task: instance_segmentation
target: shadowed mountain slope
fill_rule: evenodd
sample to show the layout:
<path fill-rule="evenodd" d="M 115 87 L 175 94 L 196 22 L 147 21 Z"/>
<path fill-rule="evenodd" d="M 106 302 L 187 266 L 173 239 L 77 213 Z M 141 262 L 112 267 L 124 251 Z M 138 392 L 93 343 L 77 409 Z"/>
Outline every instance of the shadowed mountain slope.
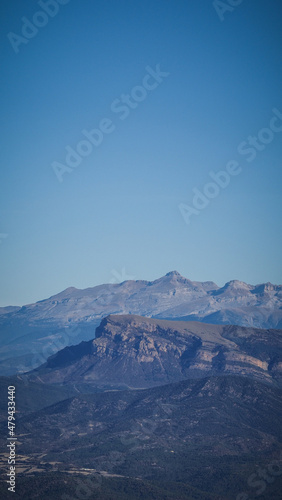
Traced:
<path fill-rule="evenodd" d="M 43 472 L 48 470 L 49 488 L 52 484 L 52 471 L 60 470 L 72 473 L 95 473 L 94 479 L 101 489 L 93 491 L 93 498 L 103 499 L 106 485 L 100 478 L 114 474 L 117 481 L 115 487 L 117 492 L 124 477 L 128 486 L 136 479 L 136 495 L 146 481 L 152 481 L 155 489 L 143 497 L 155 499 L 234 500 L 239 493 L 246 490 L 251 495 L 257 495 L 263 483 L 266 495 L 260 498 L 278 500 L 281 492 L 281 475 L 276 474 L 278 465 L 268 468 L 269 481 L 262 481 L 259 471 L 279 462 L 282 440 L 282 428 L 279 424 L 282 408 L 282 390 L 246 378 L 229 376 L 184 381 L 149 389 L 134 391 L 111 391 L 100 394 L 81 394 L 30 414 L 17 422 L 18 443 L 17 448 L 18 462 L 24 472 L 17 477 L 18 488 L 32 470 L 41 469 L 42 484 L 46 485 Z M 69 479 L 63 476 L 65 488 Z M 123 498 L 135 498 L 127 495 L 126 489 Z M 116 498 L 114 490 L 112 496 L 104 498 Z M 168 496 L 163 496 L 165 491 L 171 492 Z M 248 483 L 251 473 L 254 480 Z"/>

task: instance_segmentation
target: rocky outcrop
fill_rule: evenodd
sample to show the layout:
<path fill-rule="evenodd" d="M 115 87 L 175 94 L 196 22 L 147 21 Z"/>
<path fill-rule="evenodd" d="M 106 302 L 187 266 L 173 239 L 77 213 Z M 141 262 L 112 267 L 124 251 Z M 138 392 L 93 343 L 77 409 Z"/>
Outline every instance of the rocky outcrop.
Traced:
<path fill-rule="evenodd" d="M 104 319 L 96 330 L 96 339 L 61 351 L 48 359 L 47 363 L 32 373 L 33 378 L 39 377 L 46 383 L 85 383 L 100 386 L 125 386 L 137 388 L 151 387 L 190 378 L 204 377 L 214 375 L 242 375 L 267 383 L 279 385 L 282 378 L 282 330 L 263 330 L 233 326 L 213 325 L 196 322 L 186 322 L 161 320 L 131 315 L 117 316 L 111 315 Z"/>

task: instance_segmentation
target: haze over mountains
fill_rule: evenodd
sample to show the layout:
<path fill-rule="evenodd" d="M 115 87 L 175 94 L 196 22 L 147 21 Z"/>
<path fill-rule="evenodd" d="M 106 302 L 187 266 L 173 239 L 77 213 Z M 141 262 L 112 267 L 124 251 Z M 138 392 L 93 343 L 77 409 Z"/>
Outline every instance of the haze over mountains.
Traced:
<path fill-rule="evenodd" d="M 45 362 L 47 358 L 67 345 L 77 344 L 83 340 L 90 340 L 94 338 L 96 329 L 101 319 L 110 314 L 132 314 L 163 319 L 191 320 L 214 324 L 231 324 L 261 328 L 282 328 L 282 286 L 269 283 L 257 285 L 249 285 L 240 281 L 230 281 L 221 288 L 212 282 L 197 282 L 184 278 L 178 272 L 174 271 L 155 281 L 128 281 L 118 284 L 107 284 L 81 290 L 71 287 L 58 294 L 39 302 L 21 307 L 0 308 L 0 327 L 1 331 L 0 348 L 0 374 L 7 375 L 20 371 L 27 371 Z"/>

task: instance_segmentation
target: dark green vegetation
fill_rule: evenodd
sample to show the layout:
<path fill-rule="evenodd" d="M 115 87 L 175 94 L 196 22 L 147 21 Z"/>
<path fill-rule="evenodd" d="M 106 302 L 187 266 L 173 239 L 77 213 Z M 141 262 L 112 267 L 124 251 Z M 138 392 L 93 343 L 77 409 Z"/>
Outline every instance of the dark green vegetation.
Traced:
<path fill-rule="evenodd" d="M 4 485 L 0 482 L 0 496 L 2 500 L 10 500 L 12 495 L 15 500 L 75 500 L 87 498 L 89 500 L 182 500 L 225 500 L 225 497 L 204 492 L 199 490 L 188 484 L 183 484 L 176 482 L 163 482 L 126 478 L 107 478 L 101 477 L 98 482 L 92 481 L 93 485 L 92 489 L 88 486 L 89 482 L 84 477 L 76 475 L 71 476 L 61 473 L 49 473 L 51 474 L 29 477 L 21 477 L 18 482 L 17 492 L 15 494 L 7 493 Z M 81 491 L 81 498 L 76 494 Z M 262 500 L 266 500 L 267 497 L 261 497 Z M 272 487 L 270 491 L 275 491 Z"/>
<path fill-rule="evenodd" d="M 120 473 L 129 450 L 133 453 L 154 450 L 166 461 L 168 453 L 177 455 L 177 450 L 193 450 L 201 447 L 203 456 L 226 455 L 238 456 L 245 453 L 271 452 L 282 439 L 282 426 L 278 425 L 282 409 L 282 391 L 241 377 L 217 377 L 198 380 L 189 380 L 156 388 L 136 391 L 112 391 L 96 394 L 81 394 L 25 416 L 20 419 L 17 426 L 18 435 L 24 434 L 23 444 L 18 446 L 18 453 L 49 453 L 54 460 L 67 463 L 74 461 L 76 465 L 98 469 L 103 453 L 106 471 L 117 472 L 116 467 L 110 470 L 107 461 L 108 451 L 122 454 L 117 466 Z M 93 451 L 99 459 L 94 460 Z"/>
<path fill-rule="evenodd" d="M 101 481 L 92 480 L 93 488 L 89 486 L 91 480 L 79 475 L 70 475 L 63 473 L 49 473 L 30 476 L 19 476 L 17 482 L 17 490 L 15 494 L 8 492 L 5 483 L 0 480 L 0 496 L 1 500 L 44 500 L 79 500 L 83 499 L 94 500 L 230 500 L 235 500 L 238 491 L 249 494 L 248 500 L 259 498 L 259 500 L 281 500 L 281 480 L 278 476 L 271 484 L 267 484 L 265 492 L 256 497 L 255 490 L 251 490 L 247 485 L 246 478 L 254 472 L 245 468 L 244 472 L 239 475 L 235 467 L 224 469 L 217 469 L 214 475 L 213 489 L 224 490 L 224 494 L 205 492 L 194 487 L 188 483 L 165 481 L 152 481 L 136 479 L 111 477 L 106 478 L 101 476 Z M 201 468 L 197 475 L 197 482 L 206 483 L 206 470 Z M 82 496 L 76 495 L 79 490 Z"/>
<path fill-rule="evenodd" d="M 282 410 L 282 390 L 246 378 L 229 376 L 190 380 L 144 390 L 107 392 L 94 394 L 80 394 L 24 416 L 17 421 L 18 444 L 17 449 L 21 466 L 25 464 L 23 457 L 28 457 L 32 462 L 34 478 L 29 477 L 32 468 L 27 468 L 24 474 L 18 476 L 18 487 L 23 499 L 43 499 L 62 499 L 62 492 L 76 499 L 74 477 L 69 473 L 80 471 L 79 481 L 86 482 L 87 476 L 81 475 L 89 470 L 95 471 L 94 487 L 90 488 L 91 496 L 82 498 L 120 499 L 196 499 L 219 500 L 235 499 L 240 492 L 247 491 L 252 499 L 260 486 L 248 487 L 248 479 L 251 474 L 256 474 L 260 467 L 265 469 L 281 456 L 282 428 L 280 421 Z M 279 499 L 282 475 L 278 475 L 269 484 L 257 476 L 257 481 L 264 481 L 266 485 L 267 498 Z M 36 493 L 36 487 L 28 490 L 31 484 L 37 485 L 39 476 L 43 488 Z M 24 497 L 26 488 L 30 496 Z"/>

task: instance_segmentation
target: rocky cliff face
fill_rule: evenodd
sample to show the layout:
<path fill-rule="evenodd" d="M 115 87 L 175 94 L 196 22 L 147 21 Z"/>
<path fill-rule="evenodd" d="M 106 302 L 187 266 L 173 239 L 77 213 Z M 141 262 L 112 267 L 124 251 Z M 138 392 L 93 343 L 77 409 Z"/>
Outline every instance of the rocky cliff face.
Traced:
<path fill-rule="evenodd" d="M 103 318 L 110 314 L 133 314 L 162 319 L 197 321 L 215 324 L 231 324 L 261 328 L 282 328 L 282 287 L 268 283 L 260 285 L 249 285 L 240 281 L 231 281 L 221 288 L 212 282 L 194 282 L 174 271 L 155 281 L 128 281 L 118 284 L 109 284 L 81 290 L 72 287 L 48 299 L 19 308 L 14 308 L 0 311 L 0 374 L 10 374 L 18 371 L 29 370 L 41 364 L 51 355 L 68 345 L 73 345 L 93 338 L 95 329 Z M 10 360 L 12 350 L 13 356 Z"/>
<path fill-rule="evenodd" d="M 104 319 L 96 331 L 96 338 L 92 341 L 82 343 L 78 346 L 68 347 L 48 359 L 47 363 L 32 373 L 33 378 L 39 377 L 46 383 L 85 383 L 101 386 L 108 385 L 140 388 L 156 386 L 185 379 L 217 375 L 243 375 L 263 382 L 279 385 L 282 380 L 282 330 L 263 330 L 233 326 L 211 325 L 195 322 L 187 322 L 160 320 L 131 315 L 119 316 L 112 315 Z"/>

